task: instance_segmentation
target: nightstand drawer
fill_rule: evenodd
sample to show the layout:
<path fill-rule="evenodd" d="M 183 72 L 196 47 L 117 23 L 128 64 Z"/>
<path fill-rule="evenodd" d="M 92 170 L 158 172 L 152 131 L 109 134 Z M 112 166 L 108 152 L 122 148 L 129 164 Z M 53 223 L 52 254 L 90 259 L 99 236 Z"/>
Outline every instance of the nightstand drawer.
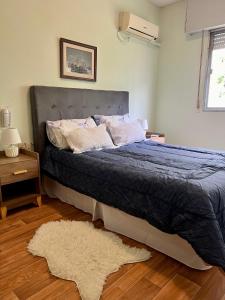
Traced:
<path fill-rule="evenodd" d="M 11 183 L 37 177 L 39 176 L 38 171 L 38 164 L 37 160 L 29 160 L 24 162 L 12 163 L 8 165 L 2 166 L 1 165 L 0 172 L 0 177 L 1 185 L 5 185 Z"/>

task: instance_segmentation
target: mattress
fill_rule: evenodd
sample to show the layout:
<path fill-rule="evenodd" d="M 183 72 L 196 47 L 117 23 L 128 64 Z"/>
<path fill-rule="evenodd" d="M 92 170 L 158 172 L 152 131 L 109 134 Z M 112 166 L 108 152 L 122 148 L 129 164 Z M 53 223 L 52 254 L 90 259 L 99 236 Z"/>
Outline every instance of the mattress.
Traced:
<path fill-rule="evenodd" d="M 108 205 L 119 209 L 127 213 L 145 220 L 160 230 L 172 234 L 177 234 L 189 242 L 200 257 L 209 264 L 225 267 L 225 246 L 224 242 L 225 232 L 224 224 L 225 216 L 225 153 L 200 149 L 193 149 L 160 144 L 149 140 L 124 146 L 120 148 L 86 152 L 78 155 L 66 150 L 59 150 L 52 146 L 46 147 L 41 167 L 46 174 L 66 186 Z"/>

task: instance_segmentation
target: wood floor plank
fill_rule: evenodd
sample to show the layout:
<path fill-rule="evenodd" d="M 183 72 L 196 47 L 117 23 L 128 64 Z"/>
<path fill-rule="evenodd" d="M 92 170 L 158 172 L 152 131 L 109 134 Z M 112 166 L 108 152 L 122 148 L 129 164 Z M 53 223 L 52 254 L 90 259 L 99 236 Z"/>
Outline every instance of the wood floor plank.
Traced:
<path fill-rule="evenodd" d="M 140 280 L 132 287 L 119 298 L 118 299 L 122 300 L 127 299 L 138 300 L 143 299 L 147 300 L 151 300 L 159 293 L 160 289 L 160 288 L 152 283 L 148 280 L 144 278 L 143 278 Z"/>
<path fill-rule="evenodd" d="M 62 218 L 65 217 L 66 217 L 71 214 L 71 215 L 75 216 L 75 217 L 79 215 L 84 216 L 84 214 L 79 210 L 70 206 L 72 209 L 73 210 L 68 209 L 68 205 L 58 201 L 56 202 L 54 201 L 52 206 L 50 202 L 49 205 L 45 205 L 45 203 L 41 208 L 37 207 L 37 208 L 33 210 L 32 214 L 26 214 L 21 217 L 22 221 L 28 224 L 32 222 L 36 221 L 48 216 L 56 213 L 60 215 Z"/>
<path fill-rule="evenodd" d="M 43 224 L 52 220 L 56 220 L 61 218 L 61 215 L 57 213 L 56 213 L 49 216 L 43 218 L 39 220 L 35 221 L 20 228 L 15 229 L 9 232 L 4 233 L 0 235 L 0 244 L 19 236 L 20 235 L 24 233 L 28 232 L 37 228 L 42 224 Z"/>
<path fill-rule="evenodd" d="M 119 288 L 124 292 L 125 292 L 137 283 L 137 281 L 141 280 L 148 272 L 148 267 L 143 263 L 137 263 L 139 264 L 134 264 L 131 269 L 126 272 L 125 274 L 118 278 L 115 282 L 111 284 L 111 288 L 115 286 Z"/>
<path fill-rule="evenodd" d="M 25 215 L 20 219 L 26 224 L 32 223 L 34 222 L 49 216 L 50 215 L 52 215 L 56 213 L 60 215 L 60 211 L 59 211 L 55 208 L 56 209 L 46 206 L 45 209 L 36 208 L 33 212 L 31 216 L 31 214 L 27 215 Z"/>
<path fill-rule="evenodd" d="M 78 291 L 76 290 L 75 292 L 74 289 L 69 289 L 71 290 L 65 291 L 66 292 L 62 295 L 57 296 L 57 300 L 81 300 L 81 298 Z M 51 298 L 47 300 L 52 300 L 52 298 Z M 116 300 L 116 298 L 113 299 Z M 39 300 L 38 298 L 37 300 Z M 102 298 L 101 300 L 103 300 Z"/>
<path fill-rule="evenodd" d="M 156 285 L 161 288 L 171 279 L 173 278 L 182 266 L 180 263 L 170 258 L 163 255 L 159 255 L 155 260 L 151 261 L 149 261 L 149 271 L 147 275 L 144 277 Z"/>
<path fill-rule="evenodd" d="M 109 275 L 106 281 L 104 288 L 107 289 L 109 287 L 121 277 L 123 277 L 121 276 L 125 274 L 135 265 L 131 264 L 127 264 L 123 266 L 118 270 L 119 271 L 113 273 Z"/>
<path fill-rule="evenodd" d="M 124 292 L 119 288 L 117 287 L 113 287 L 115 288 L 107 289 L 104 293 L 103 291 L 102 298 L 102 299 L 107 300 L 112 300 L 119 299 L 123 296 Z"/>
<path fill-rule="evenodd" d="M 37 293 L 43 289 L 50 285 L 55 281 L 61 281 L 61 279 L 58 279 L 49 273 L 48 272 L 44 272 L 46 273 L 39 274 L 38 281 L 37 278 L 33 277 L 28 281 L 22 284 L 16 288 L 15 287 L 14 292 L 20 300 L 26 300 L 33 295 Z"/>
<path fill-rule="evenodd" d="M 174 299 L 179 300 L 189 300 L 193 299 L 200 289 L 200 286 L 199 286 L 193 282 L 185 278 L 180 275 L 175 275 L 160 291 L 153 299 L 156 300 L 170 300 Z"/>
<path fill-rule="evenodd" d="M 215 270 L 216 269 L 212 268 L 208 270 L 204 271 L 196 270 L 189 268 L 183 265 L 179 271 L 179 274 L 188 279 L 196 283 L 201 286 L 211 277 Z"/>
<path fill-rule="evenodd" d="M 10 272 L 3 272 L 0 278 L 0 300 L 1 298 L 1 293 L 4 293 L 4 291 L 14 290 L 16 288 L 26 283 L 30 282 L 31 279 L 34 278 L 38 279 L 41 274 L 45 273 L 49 274 L 48 267 L 46 261 L 42 258 L 36 258 L 36 260 L 32 260 L 32 263 L 25 264 L 19 265 L 21 266 L 15 269 L 9 268 Z"/>
<path fill-rule="evenodd" d="M 223 271 L 223 273 L 218 269 L 215 268 L 215 270 L 212 275 L 205 283 L 202 287 L 198 294 L 196 295 L 195 300 L 208 300 L 221 299 L 225 293 L 225 276 Z"/>
<path fill-rule="evenodd" d="M 13 293 L 15 292 L 10 291 L 8 292 L 7 292 L 3 294 L 2 294 L 0 299 L 3 300 L 19 300 L 19 298 Z"/>
<path fill-rule="evenodd" d="M 27 250 L 27 244 L 34 234 L 37 228 L 42 224 L 47 222 L 62 219 L 68 220 L 91 221 L 93 217 L 83 212 L 55 199 L 46 199 L 41 209 L 31 205 L 23 209 L 19 209 L 9 215 L 6 220 L 0 221 L 0 300 L 39 300 L 43 299 L 52 300 L 80 300 L 79 293 L 74 283 L 57 278 L 51 275 L 48 269 L 47 263 L 44 258 L 32 256 Z M 135 264 L 128 264 L 121 267 L 119 271 L 109 275 L 103 290 L 101 300 L 147 300 L 151 299 L 158 300 L 225 300 L 225 273 L 220 272 L 219 268 L 213 268 L 207 272 L 193 270 L 170 258 L 159 252 L 126 237 L 119 235 L 125 244 L 150 250 L 152 254 L 152 258 L 148 261 Z M 103 221 L 95 221 L 94 224 L 98 229 L 103 227 Z"/>
<path fill-rule="evenodd" d="M 34 230 L 31 230 L 31 231 L 23 233 L 12 239 L 10 239 L 6 241 L 5 242 L 0 244 L 0 253 L 4 253 L 11 249 L 11 248 L 15 247 L 19 244 L 22 244 L 27 245 L 28 242 L 32 237 L 34 233 Z M 26 247 L 25 245 L 24 247 Z"/>
<path fill-rule="evenodd" d="M 31 296 L 26 299 L 29 300 L 37 300 L 54 299 L 65 296 L 65 295 L 68 291 L 71 292 L 71 288 L 73 288 L 73 294 L 77 293 L 79 296 L 75 283 L 71 281 L 69 281 L 57 279 L 58 280 L 55 280 L 50 284 L 46 286 Z"/>
<path fill-rule="evenodd" d="M 8 268 L 9 263 L 10 264 L 15 264 L 21 260 L 25 257 L 28 257 L 26 248 L 23 247 L 17 248 L 15 252 L 14 248 L 6 252 L 8 253 L 5 256 L 2 252 L 0 255 L 0 261 L 2 262 L 1 265 L 1 269 L 0 274 L 5 272 L 4 271 L 5 268 Z"/>
<path fill-rule="evenodd" d="M 17 252 L 19 250 L 23 248 L 24 249 L 26 248 L 27 242 L 23 240 L 21 241 L 20 241 L 12 245 L 11 246 L 11 247 L 4 248 L 0 248 L 0 261 L 2 261 L 6 258 L 10 256 L 10 255 L 14 253 L 12 252 Z"/>
<path fill-rule="evenodd" d="M 9 269 L 12 272 L 16 272 L 16 271 L 21 269 L 25 267 L 24 266 L 31 264 L 33 262 L 37 261 L 41 259 L 40 257 L 33 257 L 30 255 L 25 255 L 27 256 L 19 257 L 18 256 L 18 260 L 15 261 L 14 259 L 9 263 L 7 265 L 0 268 L 0 280 L 8 271 Z"/>
<path fill-rule="evenodd" d="M 0 235 L 4 233 L 4 234 L 10 231 L 21 227 L 22 226 L 26 225 L 25 224 L 22 220 L 18 220 L 14 221 L 15 220 L 10 220 L 10 222 L 6 223 L 2 223 L 0 227 Z"/>
<path fill-rule="evenodd" d="M 0 221 L 0 225 L 2 223 L 7 223 L 11 221 L 12 220 L 16 221 L 17 220 L 22 220 L 23 216 L 25 216 L 29 214 L 33 214 L 38 208 L 37 206 L 33 204 L 28 204 L 30 205 L 23 206 L 21 210 L 21 208 L 14 209 L 7 212 L 7 218 L 3 220 Z"/>

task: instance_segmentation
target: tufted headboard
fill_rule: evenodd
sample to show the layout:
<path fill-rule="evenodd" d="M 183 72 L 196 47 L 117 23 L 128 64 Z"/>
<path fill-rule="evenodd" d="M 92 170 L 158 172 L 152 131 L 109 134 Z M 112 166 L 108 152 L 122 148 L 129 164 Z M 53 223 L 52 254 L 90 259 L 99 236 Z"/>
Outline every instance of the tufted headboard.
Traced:
<path fill-rule="evenodd" d="M 57 87 L 35 86 L 30 87 L 31 108 L 33 128 L 34 150 L 42 154 L 46 144 L 48 142 L 46 134 L 46 120 L 53 120 L 79 118 L 85 118 L 94 114 L 113 115 L 121 115 L 129 112 L 129 93 L 122 91 L 107 91 L 99 90 L 81 89 Z"/>

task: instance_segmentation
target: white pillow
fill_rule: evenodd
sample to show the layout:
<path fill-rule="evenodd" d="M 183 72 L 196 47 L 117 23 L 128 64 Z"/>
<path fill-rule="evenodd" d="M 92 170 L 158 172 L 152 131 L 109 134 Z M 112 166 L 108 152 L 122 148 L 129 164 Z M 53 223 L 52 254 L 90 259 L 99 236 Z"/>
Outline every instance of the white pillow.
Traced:
<path fill-rule="evenodd" d="M 137 142 L 139 142 L 145 139 L 145 132 L 138 121 L 134 121 L 129 123 L 124 123 L 112 122 L 107 124 L 107 126 L 110 132 L 112 138 L 115 145 L 120 146 L 126 144 Z"/>
<path fill-rule="evenodd" d="M 46 130 L 49 141 L 56 147 L 60 149 L 65 149 L 69 148 L 69 146 L 66 140 L 61 131 L 61 129 L 65 129 L 70 130 L 78 128 L 90 128 L 97 127 L 97 126 L 94 121 L 90 116 L 89 118 L 83 119 L 70 119 L 66 120 L 48 121 L 46 123 Z"/>
<path fill-rule="evenodd" d="M 65 130 L 67 129 L 62 130 L 63 135 L 64 135 L 69 146 L 73 151 L 75 153 L 80 153 L 93 150 L 100 150 L 106 148 L 114 148 L 113 142 L 112 141 L 107 131 L 106 130 L 106 124 L 102 124 L 97 127 L 91 128 L 81 128 L 75 129 L 71 131 Z"/>
<path fill-rule="evenodd" d="M 102 115 L 94 115 L 94 118 L 97 124 L 97 125 L 109 123 L 108 122 L 118 121 L 125 122 L 130 122 L 131 120 L 131 116 L 130 118 L 129 114 L 124 114 L 126 115 L 114 115 L 110 116 Z"/>

